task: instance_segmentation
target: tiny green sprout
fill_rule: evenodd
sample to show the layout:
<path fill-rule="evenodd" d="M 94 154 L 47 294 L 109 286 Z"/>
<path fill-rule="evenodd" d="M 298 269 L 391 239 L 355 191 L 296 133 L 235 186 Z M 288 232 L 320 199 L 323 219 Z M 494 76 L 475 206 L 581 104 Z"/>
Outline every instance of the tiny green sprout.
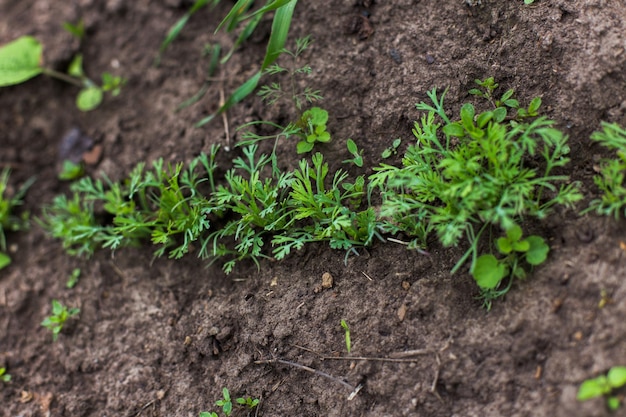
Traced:
<path fill-rule="evenodd" d="M 82 40 L 84 38 L 85 34 L 85 27 L 84 22 L 81 18 L 76 24 L 74 24 L 67 22 L 63 23 L 63 28 L 69 33 L 73 36 L 77 38 Z"/>
<path fill-rule="evenodd" d="M 297 153 L 300 154 L 310 152 L 313 148 L 316 142 L 328 143 L 331 139 L 330 133 L 326 129 L 326 124 L 328 120 L 328 112 L 322 108 L 316 107 L 312 107 L 312 108 L 304 112 L 297 125 L 301 129 L 301 133 L 300 137 L 304 139 L 297 144 Z"/>
<path fill-rule="evenodd" d="M 69 160 L 64 160 L 61 171 L 58 176 L 59 179 L 65 181 L 72 181 L 81 178 L 84 174 L 84 168 L 82 163 L 75 163 Z"/>
<path fill-rule="evenodd" d="M 393 141 L 391 146 L 387 148 L 382 152 L 381 156 L 384 160 L 392 156 L 397 154 L 397 150 L 400 144 L 401 144 L 401 140 L 402 139 L 398 138 Z"/>
<path fill-rule="evenodd" d="M 535 0 L 524 0 L 524 3 L 527 5 L 533 4 Z"/>
<path fill-rule="evenodd" d="M 11 375 L 6 372 L 6 368 L 4 367 L 0 367 L 0 381 L 7 383 L 11 381 Z"/>
<path fill-rule="evenodd" d="M 350 331 L 349 327 L 347 323 L 343 318 L 340 323 L 342 328 L 344 329 L 345 335 L 345 341 L 348 354 L 349 353 L 351 352 L 351 340 Z"/>
<path fill-rule="evenodd" d="M 217 413 L 213 412 L 200 412 L 199 415 L 199 417 L 219 417 Z"/>
<path fill-rule="evenodd" d="M 28 228 L 28 212 L 20 216 L 16 216 L 14 212 L 15 208 L 23 203 L 22 199 L 27 190 L 33 182 L 33 178 L 23 185 L 12 195 L 8 195 L 10 171 L 8 168 L 0 171 L 0 270 L 8 266 L 11 262 L 11 258 L 6 252 L 8 249 L 6 238 L 6 231 L 18 231 Z"/>
<path fill-rule="evenodd" d="M 222 391 L 223 395 L 223 399 L 216 401 L 216 405 L 223 408 L 222 409 L 222 410 L 226 416 L 230 416 L 232 413 L 232 409 L 233 405 L 231 400 L 229 391 L 228 389 L 224 387 Z"/>
<path fill-rule="evenodd" d="M 352 163 L 359 167 L 363 167 L 363 159 L 362 155 L 363 151 L 359 149 L 356 143 L 351 139 L 347 139 L 346 145 L 348 150 L 353 157 L 352 159 L 344 160 L 343 163 Z"/>
<path fill-rule="evenodd" d="M 52 315 L 45 318 L 41 325 L 52 331 L 53 335 L 53 341 L 57 341 L 58 336 L 67 320 L 79 314 L 80 309 L 76 308 L 72 308 L 68 309 L 67 307 L 62 305 L 58 300 L 52 300 Z"/>
<path fill-rule="evenodd" d="M 236 399 L 237 404 L 248 407 L 250 409 L 257 407 L 260 401 L 260 400 L 255 398 L 249 397 L 241 397 Z"/>
<path fill-rule="evenodd" d="M 66 288 L 70 289 L 74 288 L 76 284 L 77 284 L 81 273 L 81 269 L 79 268 L 75 268 L 70 275 L 67 282 L 66 283 Z"/>
<path fill-rule="evenodd" d="M 621 405 L 621 401 L 617 396 L 613 395 L 613 391 L 626 385 L 626 367 L 622 366 L 615 366 L 610 369 L 606 375 L 601 375 L 595 378 L 585 380 L 580 387 L 577 396 L 577 400 L 584 401 L 594 398 L 601 397 L 605 397 L 607 406 L 612 411 L 617 410 Z"/>

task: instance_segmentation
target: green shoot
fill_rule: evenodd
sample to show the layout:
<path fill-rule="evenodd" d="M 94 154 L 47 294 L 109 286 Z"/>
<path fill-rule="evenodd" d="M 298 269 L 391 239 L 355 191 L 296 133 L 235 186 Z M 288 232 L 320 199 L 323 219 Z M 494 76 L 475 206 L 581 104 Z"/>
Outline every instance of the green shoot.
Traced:
<path fill-rule="evenodd" d="M 51 316 L 45 318 L 41 325 L 52 331 L 53 335 L 53 341 L 56 341 L 64 325 L 68 319 L 74 317 L 79 314 L 80 310 L 77 308 L 72 308 L 68 309 L 67 307 L 62 305 L 58 300 L 52 300 L 52 312 Z"/>
<path fill-rule="evenodd" d="M 17 190 L 12 196 L 8 196 L 9 179 L 10 173 L 10 169 L 4 169 L 0 174 L 0 270 L 4 268 L 10 264 L 11 260 L 8 254 L 6 254 L 7 249 L 6 232 L 23 230 L 28 228 L 28 215 L 27 213 L 20 217 L 16 216 L 14 212 L 15 208 L 23 204 L 22 200 L 27 190 L 34 181 L 34 178 L 28 181 Z"/>
<path fill-rule="evenodd" d="M 581 401 L 585 401 L 593 398 L 602 397 L 606 398 L 606 403 L 609 410 L 614 411 L 618 409 L 621 405 L 621 401 L 619 397 L 614 395 L 614 391 L 626 385 L 626 367 L 620 366 L 615 366 L 609 370 L 606 375 L 601 375 L 595 378 L 586 380 L 580 386 L 577 396 L 577 400 Z"/>
<path fill-rule="evenodd" d="M 583 212 L 587 212 L 592 210 L 601 215 L 613 216 L 616 220 L 626 215 L 626 185 L 624 181 L 626 170 L 626 130 L 617 124 L 602 123 L 603 130 L 595 132 L 591 135 L 591 139 L 598 142 L 603 146 L 611 150 L 616 151 L 617 158 L 611 159 L 605 159 L 600 162 L 600 173 L 593 178 L 596 185 L 602 193 L 601 198 L 592 200 L 589 207 Z"/>
<path fill-rule="evenodd" d="M 310 152 L 317 142 L 325 143 L 331 140 L 330 132 L 329 134 L 326 129 L 326 124 L 328 120 L 328 112 L 325 110 L 318 107 L 313 107 L 303 113 L 301 119 L 295 125 L 300 128 L 302 133 L 299 135 L 303 138 L 297 145 L 297 153 L 300 154 Z"/>
<path fill-rule="evenodd" d="M 0 381 L 4 382 L 5 383 L 9 383 L 11 380 L 11 375 L 6 372 L 6 368 L 4 367 L 0 367 Z"/>
<path fill-rule="evenodd" d="M 244 406 L 248 408 L 248 409 L 252 409 L 258 406 L 260 400 L 255 398 L 249 397 L 240 397 L 236 399 L 236 403 L 242 406 Z"/>
<path fill-rule="evenodd" d="M 232 410 L 233 406 L 230 396 L 229 390 L 227 388 L 223 388 L 222 392 L 223 394 L 223 398 L 215 402 L 218 407 L 222 407 L 222 410 L 226 416 L 230 416 L 232 414 Z"/>
<path fill-rule="evenodd" d="M 78 179 L 84 175 L 84 167 L 82 163 L 75 163 L 69 160 L 64 160 L 61 171 L 58 176 L 59 179 L 65 181 L 72 181 Z"/>
<path fill-rule="evenodd" d="M 276 60 L 283 52 L 297 0 L 268 0 L 265 6 L 253 13 L 246 15 L 242 15 L 252 3 L 252 0 L 238 0 L 231 10 L 221 23 L 217 30 L 226 25 L 229 32 L 242 22 L 249 19 L 250 21 L 235 44 L 235 48 L 251 35 L 262 18 L 266 13 L 274 11 L 271 32 L 264 59 L 259 71 L 235 90 L 217 112 L 199 121 L 196 126 L 201 126 L 209 122 L 214 118 L 245 98 L 255 90 L 263 74 Z M 229 54 L 223 59 L 228 59 Z"/>
<path fill-rule="evenodd" d="M 80 268 L 75 268 L 70 275 L 66 283 L 66 288 L 71 289 L 75 287 L 78 282 L 79 278 L 80 278 L 81 270 Z"/>
<path fill-rule="evenodd" d="M 223 388 L 222 393 L 222 399 L 218 400 L 215 404 L 222 409 L 224 416 L 229 417 L 233 412 L 233 402 L 232 402 L 229 390 L 227 388 Z M 258 406 L 260 400 L 250 397 L 240 397 L 235 400 L 236 404 L 242 407 L 246 407 L 250 410 Z M 200 412 L 198 417 L 219 417 L 219 414 L 215 412 Z"/>
<path fill-rule="evenodd" d="M 391 146 L 387 148 L 382 152 L 381 156 L 384 160 L 392 156 L 397 154 L 397 150 L 401 143 L 401 140 L 402 139 L 398 138 L 393 141 Z"/>
<path fill-rule="evenodd" d="M 350 353 L 351 351 L 351 341 L 350 330 L 348 325 L 346 321 L 342 319 L 340 323 L 342 328 L 344 329 L 345 335 L 345 341 L 347 352 Z"/>
<path fill-rule="evenodd" d="M 67 22 L 63 23 L 62 27 L 69 33 L 76 38 L 80 40 L 84 39 L 85 33 L 85 27 L 84 22 L 81 18 L 75 25 L 71 23 Z"/>
<path fill-rule="evenodd" d="M 343 163 L 352 163 L 359 167 L 363 167 L 363 159 L 362 155 L 363 151 L 358 149 L 358 147 L 355 142 L 351 139 L 347 139 L 346 145 L 348 150 L 353 157 L 352 159 L 344 160 Z"/>
<path fill-rule="evenodd" d="M 29 36 L 23 36 L 5 45 L 0 48 L 0 87 L 8 86 L 24 82 L 41 74 L 50 76 L 77 86 L 81 88 L 77 96 L 76 105 L 81 111 L 90 111 L 101 105 L 104 91 L 111 91 L 112 95 L 117 95 L 125 81 L 120 77 L 114 77 L 107 73 L 103 74 L 103 85 L 99 86 L 85 75 L 82 66 L 82 55 L 77 55 L 70 64 L 67 74 L 42 66 L 43 56 L 43 47 L 37 39 Z"/>
<path fill-rule="evenodd" d="M 159 49 L 157 57 L 155 58 L 154 65 L 158 66 L 165 51 L 168 47 L 179 35 L 188 22 L 192 15 L 210 3 L 211 3 L 211 7 L 215 7 L 221 0 L 196 0 L 189 10 L 170 28 L 166 36 Z"/>

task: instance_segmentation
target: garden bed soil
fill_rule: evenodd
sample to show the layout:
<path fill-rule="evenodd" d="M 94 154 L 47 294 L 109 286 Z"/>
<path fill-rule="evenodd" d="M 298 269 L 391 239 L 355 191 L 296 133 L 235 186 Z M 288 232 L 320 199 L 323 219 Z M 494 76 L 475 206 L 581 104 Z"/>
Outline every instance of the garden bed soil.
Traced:
<path fill-rule="evenodd" d="M 379 242 L 344 261 L 344 253 L 322 244 L 311 245 L 280 262 L 240 263 L 230 275 L 190 255 L 179 261 L 153 258 L 151 245 L 112 252 L 102 250 L 89 259 L 71 258 L 35 224 L 30 231 L 8 234 L 14 263 L 0 272 L 0 363 L 13 377 L 9 384 L 0 384 L 1 416 L 197 416 L 200 411 L 214 410 L 225 386 L 234 397 L 249 396 L 261 399 L 257 410 L 235 409 L 234 416 L 609 416 L 601 399 L 580 403 L 575 399 L 579 383 L 626 361 L 625 223 L 560 209 L 544 222 L 530 222 L 524 227 L 547 238 L 552 248 L 549 259 L 488 312 L 482 308 L 474 282 L 468 272 L 448 273 L 464 249 L 446 249 L 434 243 L 426 256 L 391 242 Z M 618 0 L 539 0 L 530 6 L 521 1 L 323 1 L 298 2 L 290 33 L 290 47 L 295 38 L 310 34 L 314 42 L 302 57 L 314 70 L 305 83 L 322 91 L 334 140 L 318 147 L 335 169 L 346 159 L 345 138 L 353 138 L 364 150 L 365 168 L 350 168 L 351 174 L 368 173 L 395 138 L 402 138 L 401 151 L 412 141 L 411 126 L 421 116 L 415 107 L 432 87 L 449 88 L 446 107 L 456 115 L 475 79 L 494 76 L 504 90 L 513 87 L 522 103 L 541 95 L 545 114 L 570 136 L 572 162 L 566 169 L 588 198 L 580 208 L 599 193 L 592 181 L 597 161 L 607 154 L 588 138 L 603 120 L 626 125 L 626 6 Z M 77 126 L 102 149 L 102 157 L 88 168 L 88 174 L 122 178 L 140 161 L 187 162 L 216 143 L 233 150 L 221 153 L 218 161 L 223 168 L 240 152 L 236 127 L 252 120 L 288 121 L 295 116 L 289 106 L 268 106 L 252 95 L 227 113 L 227 131 L 221 117 L 199 129 L 193 124 L 218 108 L 221 92 L 228 94 L 258 69 L 270 31 L 271 17 L 264 18 L 257 31 L 216 74 L 203 100 L 176 113 L 174 108 L 202 88 L 209 60 L 201 55 L 205 44 L 219 42 L 226 51 L 235 37 L 213 30 L 232 5 L 230 1 L 196 13 L 156 68 L 153 61 L 166 31 L 189 8 L 189 1 L 46 0 L 0 1 L 0 44 L 29 33 L 43 42 L 46 63 L 62 70 L 76 53 L 82 52 L 88 75 L 110 71 L 129 80 L 118 97 L 107 97 L 99 109 L 83 114 L 74 107 L 76 88 L 42 76 L 0 92 L 0 165 L 12 167 L 12 188 L 36 175 L 23 207 L 36 218 L 55 195 L 68 192 L 68 183 L 57 180 L 60 142 L 67 131 Z M 55 342 L 40 323 L 50 312 L 52 298 L 82 310 Z M 278 148 L 284 164 L 293 168 L 298 162 L 294 142 L 282 142 Z M 81 19 L 87 24 L 82 45 L 60 26 Z M 82 269 L 78 285 L 70 291 L 64 284 L 74 268 Z M 351 355 L 347 355 L 341 319 L 349 324 L 352 340 Z M 325 272 L 333 277 L 332 288 L 321 284 Z"/>

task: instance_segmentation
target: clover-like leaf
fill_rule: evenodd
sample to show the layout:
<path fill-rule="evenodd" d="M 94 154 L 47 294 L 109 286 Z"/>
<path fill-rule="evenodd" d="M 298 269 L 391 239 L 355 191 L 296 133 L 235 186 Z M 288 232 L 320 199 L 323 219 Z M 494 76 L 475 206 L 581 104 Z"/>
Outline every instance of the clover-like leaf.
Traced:
<path fill-rule="evenodd" d="M 506 265 L 502 263 L 494 256 L 490 254 L 486 254 L 479 257 L 476 261 L 472 274 L 478 286 L 482 289 L 495 289 L 499 284 L 503 278 L 507 275 L 508 269 Z"/>
<path fill-rule="evenodd" d="M 602 396 L 610 392 L 611 388 L 608 383 L 606 376 L 602 375 L 597 378 L 586 380 L 582 383 L 577 394 L 577 400 L 582 401 Z"/>
<path fill-rule="evenodd" d="M 607 376 L 609 384 L 613 388 L 619 388 L 626 385 L 626 367 L 622 366 L 615 366 L 609 370 Z"/>
<path fill-rule="evenodd" d="M 526 260 L 529 264 L 534 266 L 542 264 L 547 258 L 548 253 L 550 248 L 542 237 L 533 235 L 526 238 L 525 240 L 529 243 L 530 247 L 526 253 Z"/>

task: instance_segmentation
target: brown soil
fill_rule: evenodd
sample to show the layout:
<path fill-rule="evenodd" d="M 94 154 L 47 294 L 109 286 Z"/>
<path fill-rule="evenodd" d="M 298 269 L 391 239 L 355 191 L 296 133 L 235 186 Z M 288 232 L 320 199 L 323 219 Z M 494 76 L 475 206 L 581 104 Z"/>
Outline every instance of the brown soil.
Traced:
<path fill-rule="evenodd" d="M 344 263 L 344 254 L 320 244 L 306 248 L 282 262 L 241 263 L 229 277 L 191 256 L 180 261 L 152 260 L 152 247 L 98 253 L 88 260 L 69 257 L 35 225 L 28 233 L 10 234 L 14 263 L 0 272 L 0 366 L 6 365 L 13 380 L 0 386 L 1 416 L 197 416 L 200 411 L 213 410 L 224 386 L 235 396 L 248 395 L 262 399 L 257 411 L 236 410 L 235 416 L 608 416 L 601 399 L 580 404 L 574 399 L 580 382 L 626 361 L 626 285 L 623 279 L 625 224 L 562 210 L 543 223 L 527 225 L 550 239 L 551 259 L 487 313 L 475 298 L 477 291 L 469 274 L 448 275 L 460 252 L 433 246 L 429 258 L 392 243 L 379 243 Z M 447 107 L 457 113 L 475 79 L 494 76 L 504 88 L 514 88 L 523 103 L 538 95 L 543 98 L 545 113 L 570 135 L 573 160 L 568 170 L 590 199 L 598 193 L 591 180 L 602 150 L 587 139 L 603 120 L 626 124 L 626 6 L 619 0 L 539 0 L 527 7 L 521 0 L 445 1 L 396 0 L 384 2 L 327 0 L 298 2 L 290 38 L 311 34 L 314 43 L 304 56 L 314 70 L 307 83 L 323 92 L 335 141 L 319 147 L 336 167 L 347 157 L 342 139 L 352 137 L 364 150 L 369 167 L 376 165 L 382 150 L 398 137 L 410 143 L 412 123 L 420 116 L 414 106 L 432 88 L 449 86 Z M 0 91 L 0 164 L 13 166 L 12 185 L 37 175 L 24 206 L 35 215 L 56 195 L 67 191 L 68 185 L 56 179 L 59 143 L 65 132 L 76 125 L 103 147 L 103 159 L 88 169 L 93 176 L 103 170 L 113 179 L 123 177 L 139 161 L 188 161 L 215 143 L 232 146 L 239 135 L 227 139 L 220 119 L 198 130 L 192 124 L 216 109 L 221 89 L 231 91 L 259 67 L 270 27 L 269 17 L 224 67 L 202 101 L 177 113 L 173 109 L 201 88 L 208 61 L 200 56 L 204 44 L 219 41 L 227 50 L 234 38 L 212 32 L 232 3 L 196 14 L 156 68 L 151 65 L 165 32 L 187 9 L 189 1 L 46 0 L 0 1 L 0 44 L 29 33 L 44 42 L 46 63 L 62 69 L 77 51 L 84 53 L 87 74 L 111 71 L 129 79 L 121 94 L 88 114 L 74 108 L 75 87 L 43 77 Z M 266 106 L 251 96 L 227 113 L 230 130 L 252 119 L 285 120 L 292 116 L 286 108 Z M 49 313 L 52 298 L 81 309 L 80 318 L 64 330 L 55 344 L 40 323 Z M 88 30 L 82 46 L 61 28 L 62 22 L 75 22 L 82 17 Z M 353 344 L 352 355 L 371 359 L 346 359 L 341 318 L 349 322 Z M 69 273 L 78 266 L 83 274 L 74 290 L 64 288 Z M 273 359 L 304 365 L 333 376 L 335 380 L 281 362 L 256 363 Z M 283 144 L 287 164 L 296 165 L 295 144 Z M 318 291 L 326 271 L 334 277 L 334 287 Z M 349 401 L 350 389 L 336 380 L 363 388 Z M 597 307 L 605 292 L 609 302 L 604 308 Z"/>

